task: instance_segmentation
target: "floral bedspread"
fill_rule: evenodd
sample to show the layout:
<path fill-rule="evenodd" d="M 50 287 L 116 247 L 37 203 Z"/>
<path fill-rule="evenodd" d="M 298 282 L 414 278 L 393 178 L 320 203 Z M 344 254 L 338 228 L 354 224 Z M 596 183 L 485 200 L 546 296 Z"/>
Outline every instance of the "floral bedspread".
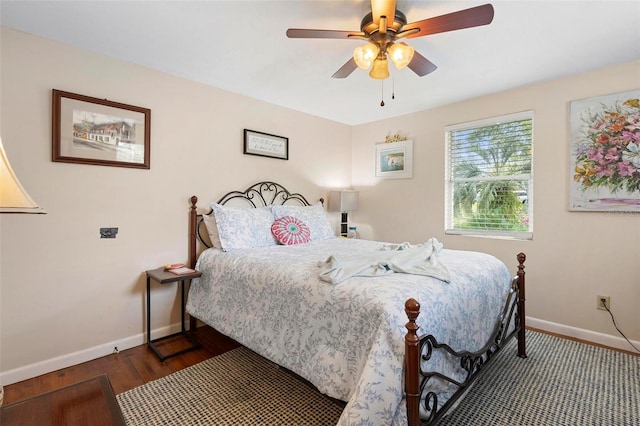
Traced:
<path fill-rule="evenodd" d="M 192 281 L 187 304 L 189 313 L 256 352 L 308 380 L 326 395 L 348 402 L 339 421 L 339 425 L 403 425 L 407 423 L 403 386 L 404 341 L 406 318 L 404 303 L 411 296 L 420 302 L 419 333 L 428 333 L 457 350 L 476 350 L 482 347 L 502 309 L 512 278 L 508 269 L 501 261 L 488 254 L 444 249 L 439 254 L 439 261 L 449 269 L 451 283 L 425 276 L 400 273 L 378 277 L 353 277 L 337 285 L 320 280 L 318 263 L 333 255 L 343 256 L 360 251 L 378 250 L 384 243 L 355 239 L 331 238 L 306 244 L 224 252 L 214 249 L 205 250 L 198 260 L 197 269 L 203 272 L 202 278 Z M 434 360 L 435 369 L 447 375 L 459 377 L 458 363 L 442 357 Z"/>

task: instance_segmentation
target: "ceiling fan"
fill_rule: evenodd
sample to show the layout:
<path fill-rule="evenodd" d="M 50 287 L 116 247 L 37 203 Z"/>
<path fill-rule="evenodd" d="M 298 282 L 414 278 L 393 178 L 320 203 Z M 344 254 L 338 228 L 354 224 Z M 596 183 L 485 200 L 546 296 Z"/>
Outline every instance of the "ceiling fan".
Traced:
<path fill-rule="evenodd" d="M 402 40 L 478 26 L 487 25 L 493 21 L 494 11 L 491 3 L 419 21 L 408 23 L 405 15 L 396 8 L 396 0 L 371 0 L 371 12 L 362 19 L 360 31 L 351 31 L 289 28 L 286 33 L 287 37 L 292 38 L 360 39 L 368 41 L 366 45 L 359 46 L 355 49 L 354 54 L 332 77 L 337 78 L 346 78 L 357 68 L 370 69 L 369 76 L 375 79 L 386 79 L 389 75 L 387 58 L 391 60 L 398 69 L 407 67 L 421 77 L 436 70 L 437 66 L 420 54 Z"/>

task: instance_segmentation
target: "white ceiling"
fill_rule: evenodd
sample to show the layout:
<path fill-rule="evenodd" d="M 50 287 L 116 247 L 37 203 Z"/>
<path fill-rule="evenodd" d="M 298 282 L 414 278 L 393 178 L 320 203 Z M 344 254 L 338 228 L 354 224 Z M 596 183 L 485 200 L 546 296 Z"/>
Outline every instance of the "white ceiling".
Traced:
<path fill-rule="evenodd" d="M 369 0 L 337 1 L 327 0 L 263 1 L 32 1 L 0 0 L 0 13 L 2 25 L 234 92 L 351 125 L 379 120 L 550 79 L 640 59 L 640 0 L 560 1 L 495 0 L 491 1 L 397 1 L 398 7 L 411 22 L 491 2 L 496 10 L 491 25 L 406 40 L 419 52 L 438 66 L 437 71 L 420 78 L 408 69 L 399 71 L 389 67 L 393 77 L 381 82 L 368 77 L 367 71 L 357 69 L 347 79 L 332 79 L 331 75 L 349 59 L 355 47 L 364 42 L 355 40 L 288 39 L 285 34 L 286 28 L 308 28 L 358 31 L 362 17 L 371 10 Z M 379 106 L 383 89 L 385 106 Z M 390 98 L 395 85 L 395 101 Z"/>

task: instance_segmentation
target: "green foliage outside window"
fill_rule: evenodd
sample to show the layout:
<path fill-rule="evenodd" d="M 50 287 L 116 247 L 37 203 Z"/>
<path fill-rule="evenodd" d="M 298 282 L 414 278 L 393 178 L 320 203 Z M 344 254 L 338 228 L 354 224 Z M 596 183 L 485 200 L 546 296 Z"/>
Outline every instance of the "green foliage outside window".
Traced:
<path fill-rule="evenodd" d="M 450 225 L 455 230 L 473 230 L 531 232 L 530 220 L 529 222 L 532 154 L 532 119 L 528 119 L 498 123 L 471 128 L 448 131 L 449 154 L 451 214 Z"/>

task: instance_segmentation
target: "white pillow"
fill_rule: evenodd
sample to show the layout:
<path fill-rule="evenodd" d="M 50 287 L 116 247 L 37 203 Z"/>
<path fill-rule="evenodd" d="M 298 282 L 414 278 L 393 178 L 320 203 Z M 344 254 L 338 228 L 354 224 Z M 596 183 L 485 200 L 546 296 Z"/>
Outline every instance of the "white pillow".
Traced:
<path fill-rule="evenodd" d="M 219 237 L 217 226 L 214 213 L 212 212 L 209 214 L 203 214 L 202 217 L 209 236 L 209 240 L 213 248 L 222 249 L 221 243 Z"/>
<path fill-rule="evenodd" d="M 244 208 L 228 207 L 213 202 L 212 207 L 221 246 L 223 251 L 231 251 L 240 249 L 273 246 L 278 245 L 276 240 L 271 231 L 271 226 L 274 220 L 274 217 L 270 206 L 259 208 Z"/>
<path fill-rule="evenodd" d="M 319 202 L 312 206 L 299 206 L 277 205 L 272 205 L 273 213 L 275 220 L 285 216 L 292 216 L 297 218 L 304 222 L 310 229 L 310 240 L 313 241 L 327 239 L 335 236 L 334 232 L 326 216 L 326 213 L 322 204 Z"/>

